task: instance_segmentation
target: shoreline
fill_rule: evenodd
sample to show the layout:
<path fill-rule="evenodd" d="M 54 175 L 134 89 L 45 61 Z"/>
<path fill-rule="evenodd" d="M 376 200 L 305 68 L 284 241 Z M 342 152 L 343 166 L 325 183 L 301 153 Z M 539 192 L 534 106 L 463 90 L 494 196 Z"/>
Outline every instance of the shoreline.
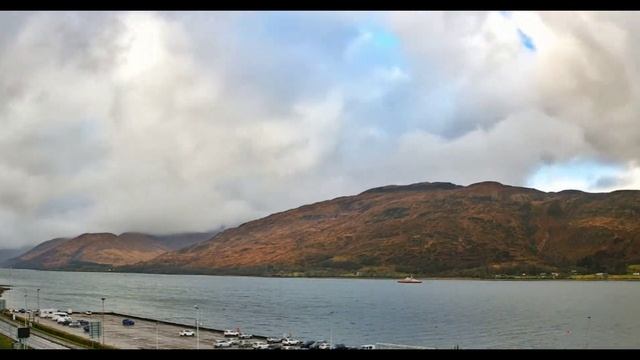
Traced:
<path fill-rule="evenodd" d="M 386 276 L 358 276 L 354 275 L 334 276 L 315 276 L 293 275 L 255 275 L 233 274 L 213 274 L 191 273 L 165 273 L 143 272 L 103 271 L 55 270 L 31 269 L 16 269 L 21 270 L 76 273 L 128 274 L 151 275 L 176 276 L 205 276 L 230 277 L 280 278 L 295 279 L 340 279 L 363 280 L 398 280 L 407 275 L 400 275 L 396 277 Z M 434 280 L 466 280 L 489 281 L 594 281 L 640 281 L 640 276 L 632 275 L 616 275 L 600 276 L 593 274 L 586 274 L 582 275 L 573 275 L 566 277 L 560 277 L 520 276 L 496 275 L 500 277 L 482 277 L 444 276 L 415 276 L 415 278 L 423 281 Z M 0 285 L 0 296 L 5 291 L 10 290 L 10 285 Z"/>

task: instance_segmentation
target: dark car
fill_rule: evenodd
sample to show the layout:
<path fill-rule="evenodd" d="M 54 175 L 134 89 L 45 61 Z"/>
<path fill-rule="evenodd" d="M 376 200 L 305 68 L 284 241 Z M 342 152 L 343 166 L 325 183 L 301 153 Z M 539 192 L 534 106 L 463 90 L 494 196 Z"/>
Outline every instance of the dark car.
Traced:
<path fill-rule="evenodd" d="M 84 332 L 88 332 L 86 333 L 90 332 L 90 326 L 88 325 L 87 325 L 83 326 L 83 328 Z"/>
<path fill-rule="evenodd" d="M 72 321 L 67 325 L 72 328 L 77 328 L 81 327 L 81 325 L 79 321 Z"/>
<path fill-rule="evenodd" d="M 308 341 L 304 342 L 301 346 L 301 348 L 308 349 L 315 344 L 315 341 Z"/>
<path fill-rule="evenodd" d="M 79 322 L 81 326 L 85 326 L 89 325 L 89 321 L 85 320 L 78 320 L 78 322 Z"/>
<path fill-rule="evenodd" d="M 124 319 L 122 322 L 123 326 L 132 326 L 136 323 L 133 320 L 129 319 Z"/>

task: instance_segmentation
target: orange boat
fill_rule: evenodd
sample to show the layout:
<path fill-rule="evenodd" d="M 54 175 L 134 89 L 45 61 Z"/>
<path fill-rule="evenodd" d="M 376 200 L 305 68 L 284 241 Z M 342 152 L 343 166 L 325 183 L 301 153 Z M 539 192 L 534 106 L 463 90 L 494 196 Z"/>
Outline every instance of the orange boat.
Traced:
<path fill-rule="evenodd" d="M 412 275 L 410 276 L 405 278 L 401 280 L 398 280 L 398 283 L 423 283 L 421 282 L 423 281 L 415 279 Z"/>

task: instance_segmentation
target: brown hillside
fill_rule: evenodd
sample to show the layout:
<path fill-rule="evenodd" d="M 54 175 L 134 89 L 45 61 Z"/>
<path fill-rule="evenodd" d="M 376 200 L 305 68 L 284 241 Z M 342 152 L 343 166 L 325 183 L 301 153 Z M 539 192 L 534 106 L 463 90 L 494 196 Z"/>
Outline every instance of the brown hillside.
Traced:
<path fill-rule="evenodd" d="M 205 242 L 177 251 L 166 253 L 150 261 L 123 268 L 123 270 L 171 272 L 232 273 L 261 275 L 296 272 L 328 274 L 354 272 L 377 274 L 393 272 L 406 272 L 430 274 L 465 274 L 513 272 L 525 269 L 565 269 L 577 267 L 615 272 L 622 271 L 627 263 L 640 262 L 640 191 L 618 191 L 604 194 L 595 194 L 572 191 L 546 193 L 533 189 L 508 186 L 493 182 L 484 182 L 464 187 L 448 183 L 423 183 L 404 186 L 388 186 L 369 190 L 355 196 L 342 197 L 271 215 L 225 231 Z"/>
<path fill-rule="evenodd" d="M 108 233 L 87 233 L 74 238 L 58 238 L 44 242 L 23 254 L 6 262 L 11 267 L 56 270 L 102 270 L 152 259 L 161 254 L 183 248 L 208 239 L 216 232 L 196 233 L 181 233 L 165 235 L 154 235 L 132 232 L 128 232 L 120 235 Z"/>
<path fill-rule="evenodd" d="M 172 249 L 170 249 L 148 235 L 133 233 L 125 233 L 118 236 L 110 233 L 87 233 L 71 239 L 58 239 L 47 242 L 18 257 L 14 266 L 43 269 L 65 269 L 82 268 L 96 266 L 119 266 L 151 259 Z"/>

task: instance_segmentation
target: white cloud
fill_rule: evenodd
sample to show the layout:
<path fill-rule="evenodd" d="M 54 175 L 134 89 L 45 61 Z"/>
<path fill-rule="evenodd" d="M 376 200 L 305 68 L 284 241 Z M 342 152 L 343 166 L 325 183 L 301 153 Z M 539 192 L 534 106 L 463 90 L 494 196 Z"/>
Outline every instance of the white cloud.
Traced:
<path fill-rule="evenodd" d="M 3 13 L 0 43 L 0 247 L 28 243 L 90 231 L 200 231 L 233 224 L 314 201 L 355 193 L 374 186 L 421 181 L 448 181 L 464 184 L 490 179 L 523 186 L 542 164 L 561 164 L 581 158 L 622 165 L 625 170 L 589 188 L 638 188 L 640 146 L 638 68 L 637 14 L 614 13 L 513 13 L 509 18 L 496 13 L 317 13 L 135 13 Z M 372 18 L 397 38 L 399 44 L 388 59 L 370 59 L 366 50 L 376 36 L 363 30 Z M 545 186 L 585 187 L 587 183 L 549 179 Z M 518 28 L 532 38 L 537 51 L 527 51 L 520 42 Z"/>

